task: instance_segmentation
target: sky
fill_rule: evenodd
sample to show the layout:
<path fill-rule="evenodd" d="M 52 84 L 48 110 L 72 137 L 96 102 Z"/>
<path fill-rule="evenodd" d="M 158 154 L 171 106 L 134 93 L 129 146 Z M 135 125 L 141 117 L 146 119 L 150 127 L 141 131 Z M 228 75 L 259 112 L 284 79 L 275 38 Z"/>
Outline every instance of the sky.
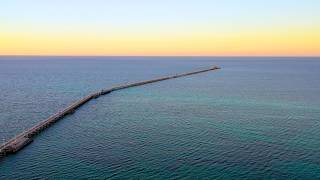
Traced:
<path fill-rule="evenodd" d="M 315 0 L 0 0 L 0 55 L 86 55 L 109 56 L 320 56 L 320 0 Z"/>

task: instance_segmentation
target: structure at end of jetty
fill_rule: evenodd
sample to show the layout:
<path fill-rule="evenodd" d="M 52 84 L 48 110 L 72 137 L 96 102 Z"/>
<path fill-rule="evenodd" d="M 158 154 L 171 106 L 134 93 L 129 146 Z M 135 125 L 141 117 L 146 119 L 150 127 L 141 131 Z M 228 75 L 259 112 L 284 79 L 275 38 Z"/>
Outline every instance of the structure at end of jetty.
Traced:
<path fill-rule="evenodd" d="M 8 154 L 12 154 L 17 152 L 32 142 L 34 137 L 41 132 L 55 123 L 59 120 L 68 115 L 73 113 L 80 107 L 84 104 L 93 99 L 95 99 L 103 95 L 111 93 L 111 92 L 132 87 L 139 86 L 143 85 L 157 82 L 177 78 L 192 75 L 206 72 L 220 69 L 220 67 L 214 66 L 213 67 L 206 69 L 185 73 L 177 75 L 163 77 L 161 78 L 134 83 L 113 87 L 114 88 L 103 89 L 97 92 L 90 94 L 75 102 L 61 111 L 58 112 L 41 122 L 21 133 L 17 135 L 8 141 L 0 145 L 0 158 Z"/>

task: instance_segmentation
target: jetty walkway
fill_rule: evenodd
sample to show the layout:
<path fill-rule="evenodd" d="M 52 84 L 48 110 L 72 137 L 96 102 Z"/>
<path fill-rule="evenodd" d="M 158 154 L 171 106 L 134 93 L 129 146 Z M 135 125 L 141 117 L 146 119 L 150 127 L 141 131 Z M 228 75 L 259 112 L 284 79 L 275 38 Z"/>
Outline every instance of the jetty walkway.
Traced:
<path fill-rule="evenodd" d="M 157 82 L 177 78 L 197 74 L 215 70 L 220 69 L 219 67 L 215 66 L 210 68 L 191 72 L 186 73 L 177 75 L 163 77 L 161 78 L 150 80 L 134 83 L 118 86 L 111 88 L 103 89 L 97 92 L 88 95 L 70 105 L 61 111 L 60 111 L 49 117 L 45 120 L 39 123 L 19 134 L 12 138 L 6 142 L 0 145 L 0 158 L 8 154 L 16 153 L 17 152 L 27 145 L 32 142 L 34 137 L 41 132 L 67 115 L 74 113 L 76 109 L 77 109 L 84 104 L 93 99 L 97 98 L 102 95 L 108 94 L 115 91 L 128 88 Z"/>

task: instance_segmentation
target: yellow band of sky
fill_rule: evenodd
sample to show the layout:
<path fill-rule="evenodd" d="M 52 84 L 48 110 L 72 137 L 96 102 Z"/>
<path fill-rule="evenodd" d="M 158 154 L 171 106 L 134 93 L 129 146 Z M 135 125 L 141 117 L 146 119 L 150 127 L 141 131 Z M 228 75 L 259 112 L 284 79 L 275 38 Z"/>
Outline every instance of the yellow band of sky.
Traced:
<path fill-rule="evenodd" d="M 320 27 L 305 28 L 288 27 L 279 29 L 275 28 L 271 29 L 231 32 L 217 32 L 211 30 L 196 32 L 171 32 L 151 32 L 147 33 L 143 32 L 90 32 L 68 31 L 55 32 L 45 31 L 0 31 L 0 55 L 99 55 L 114 56 L 118 55 L 125 56 L 219 56 L 320 56 Z"/>

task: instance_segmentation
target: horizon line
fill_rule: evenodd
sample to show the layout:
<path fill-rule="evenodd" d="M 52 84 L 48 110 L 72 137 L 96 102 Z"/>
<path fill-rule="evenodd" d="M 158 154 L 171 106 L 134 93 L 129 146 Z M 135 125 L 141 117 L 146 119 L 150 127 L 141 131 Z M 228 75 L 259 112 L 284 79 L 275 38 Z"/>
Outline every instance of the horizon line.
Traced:
<path fill-rule="evenodd" d="M 10 55 L 0 55 L 0 57 L 243 57 L 248 58 L 253 57 L 259 57 L 263 58 L 264 57 L 283 58 L 320 58 L 320 55 L 292 55 L 294 56 L 286 55 L 21 55 L 12 55 L 8 54 Z"/>

